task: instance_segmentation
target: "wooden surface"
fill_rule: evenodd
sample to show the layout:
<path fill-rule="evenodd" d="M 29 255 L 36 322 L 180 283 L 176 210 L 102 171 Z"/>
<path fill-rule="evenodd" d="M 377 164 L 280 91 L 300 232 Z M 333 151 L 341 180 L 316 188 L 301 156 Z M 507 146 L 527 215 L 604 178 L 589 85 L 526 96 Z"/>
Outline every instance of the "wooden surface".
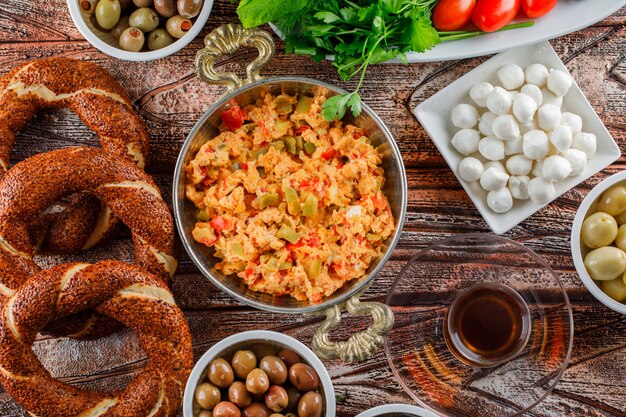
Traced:
<path fill-rule="evenodd" d="M 63 0 L 3 0 L 0 9 L 0 73 L 8 72 L 12 67 L 32 59 L 60 55 L 94 61 L 108 69 L 130 93 L 151 131 L 153 143 L 149 170 L 154 176 L 169 200 L 171 177 L 179 149 L 190 129 L 221 93 L 220 88 L 205 85 L 193 76 L 192 59 L 202 43 L 201 36 L 177 55 L 151 63 L 126 63 L 110 58 L 90 46 L 74 27 Z M 362 97 L 387 123 L 400 146 L 409 177 L 409 208 L 404 233 L 393 256 L 365 297 L 382 302 L 399 270 L 416 251 L 447 235 L 470 232 L 490 232 L 425 132 L 411 115 L 411 110 L 422 101 L 486 59 L 478 58 L 460 61 L 407 65 L 379 65 L 370 70 Z M 576 327 L 572 362 L 555 391 L 529 416 L 626 416 L 626 318 L 604 307 L 585 290 L 573 269 L 569 246 L 570 228 L 579 202 L 598 181 L 625 168 L 624 159 L 562 197 L 505 235 L 524 244 L 544 257 L 560 276 L 572 300 Z M 551 42 L 622 149 L 626 152 L 626 8 L 597 25 Z M 185 311 L 194 337 L 194 352 L 197 357 L 222 338 L 249 329 L 274 329 L 291 335 L 309 344 L 318 319 L 258 312 L 235 302 L 208 283 L 183 254 L 174 287 L 177 301 Z M 145 357 L 132 333 L 127 332 L 94 342 L 42 339 L 35 344 L 37 354 L 54 376 L 86 388 L 111 390 L 123 386 L 143 365 Z M 393 377 L 382 350 L 367 362 L 351 365 L 327 361 L 339 400 L 339 416 L 353 416 L 374 405 L 411 401 Z M 12 162 L 39 152 L 79 144 L 97 145 L 93 134 L 69 111 L 56 111 L 39 115 L 19 136 Z M 330 63 L 315 64 L 308 59 L 285 55 L 281 46 L 266 75 L 295 75 L 312 77 L 348 88 L 354 85 L 341 82 Z M 111 242 L 96 250 L 74 257 L 40 257 L 41 265 L 52 265 L 66 260 L 129 259 L 128 239 Z M 235 21 L 234 6 L 227 0 L 218 0 L 203 35 L 220 24 Z M 0 387 L 0 416 L 12 417 L 26 415 Z M 358 319 L 348 321 L 349 326 L 362 327 L 368 323 Z M 251 59 L 252 52 L 244 52 L 232 60 Z"/>

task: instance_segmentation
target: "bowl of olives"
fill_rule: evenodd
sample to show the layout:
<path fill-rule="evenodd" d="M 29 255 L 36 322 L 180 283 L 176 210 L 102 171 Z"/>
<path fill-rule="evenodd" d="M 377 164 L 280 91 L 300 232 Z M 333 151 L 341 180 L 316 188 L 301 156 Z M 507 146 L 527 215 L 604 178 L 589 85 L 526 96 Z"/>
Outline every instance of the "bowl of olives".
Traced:
<path fill-rule="evenodd" d="M 248 331 L 231 336 L 219 342 L 207 351 L 196 364 L 187 382 L 184 395 L 183 408 L 184 417 L 317 417 L 336 416 L 336 407 L 334 389 L 328 372 L 318 357 L 306 346 L 292 337 L 272 331 Z"/>
<path fill-rule="evenodd" d="M 208 20 L 213 4 L 213 0 L 67 0 L 71 17 L 81 34 L 95 47 L 101 51 L 116 58 L 131 61 L 150 61 L 174 54 L 190 43 L 200 32 Z"/>
<path fill-rule="evenodd" d="M 600 183 L 585 197 L 575 217 L 572 229 L 571 242 L 571 247 L 574 264 L 579 275 L 585 286 L 597 299 L 608 307 L 622 314 L 626 314 L 626 171 L 611 176 Z"/>
<path fill-rule="evenodd" d="M 436 414 L 423 408 L 411 405 L 403 404 L 391 404 L 375 407 L 356 416 L 358 417 L 438 417 Z"/>

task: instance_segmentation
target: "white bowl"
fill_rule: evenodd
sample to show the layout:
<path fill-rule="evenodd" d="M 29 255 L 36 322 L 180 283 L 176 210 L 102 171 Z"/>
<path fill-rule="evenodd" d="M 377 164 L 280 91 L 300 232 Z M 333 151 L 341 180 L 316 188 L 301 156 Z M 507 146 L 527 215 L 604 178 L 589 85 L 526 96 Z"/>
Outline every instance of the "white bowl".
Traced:
<path fill-rule="evenodd" d="M 298 353 L 305 363 L 314 368 L 320 378 L 322 395 L 324 399 L 325 417 L 336 417 L 336 404 L 335 393 L 329 373 L 319 358 L 305 345 L 292 337 L 272 331 L 255 331 L 239 333 L 222 340 L 209 349 L 199 360 L 194 367 L 186 385 L 183 402 L 183 417 L 195 417 L 193 409 L 194 397 L 194 392 L 210 362 L 220 357 L 226 352 L 234 351 L 241 347 L 246 347 L 254 343 L 271 343 L 284 348 L 288 348 Z"/>
<path fill-rule="evenodd" d="M 167 47 L 158 50 L 145 52 L 131 52 L 122 50 L 118 45 L 118 41 L 109 33 L 101 32 L 95 29 L 88 17 L 84 15 L 81 11 L 77 0 L 67 0 L 67 2 L 71 17 L 79 31 L 85 38 L 88 42 L 101 51 L 116 58 L 129 61 L 150 61 L 158 59 L 174 54 L 189 44 L 201 31 L 208 20 L 213 4 L 213 0 L 205 0 L 200 14 L 196 17 L 192 29 L 182 37 Z"/>
<path fill-rule="evenodd" d="M 404 404 L 392 404 L 390 405 L 385 405 L 376 407 L 366 411 L 358 415 L 357 417 L 374 417 L 383 416 L 386 414 L 394 414 L 401 413 L 406 414 L 411 416 L 424 417 L 439 417 L 432 412 L 422 408 L 416 406 Z"/>
<path fill-rule="evenodd" d="M 486 198 L 487 194 L 481 187 L 461 180 L 458 171 L 459 162 L 465 157 L 452 148 L 451 139 L 458 129 L 453 126 L 450 116 L 453 108 L 460 103 L 472 103 L 469 93 L 470 88 L 478 82 L 488 82 L 497 84 L 497 70 L 505 64 L 514 63 L 524 68 L 533 63 L 541 63 L 550 68 L 558 69 L 569 73 L 567 69 L 549 43 L 545 42 L 511 50 L 497 55 L 455 81 L 416 107 L 415 114 L 421 124 L 427 132 L 491 229 L 497 234 L 503 234 L 523 221 L 545 206 L 531 201 L 516 201 L 509 212 L 501 214 L 496 213 L 487 206 Z M 597 152 L 588 162 L 585 170 L 580 176 L 570 177 L 556 185 L 556 198 L 602 170 L 620 157 L 619 148 L 575 81 L 563 102 L 563 110 L 579 114 L 583 121 L 583 131 L 596 134 L 597 140 Z"/>
<path fill-rule="evenodd" d="M 592 205 L 596 202 L 603 192 L 615 185 L 626 180 L 626 170 L 625 171 L 615 174 L 604 180 L 592 189 L 590 193 L 585 197 L 578 210 L 573 223 L 571 235 L 571 250 L 574 263 L 577 272 L 583 283 L 595 298 L 611 309 L 622 314 L 626 314 L 626 304 L 616 301 L 603 292 L 603 291 L 589 275 L 584 264 L 583 253 L 584 248 L 580 238 L 581 228 L 584 221 Z"/>

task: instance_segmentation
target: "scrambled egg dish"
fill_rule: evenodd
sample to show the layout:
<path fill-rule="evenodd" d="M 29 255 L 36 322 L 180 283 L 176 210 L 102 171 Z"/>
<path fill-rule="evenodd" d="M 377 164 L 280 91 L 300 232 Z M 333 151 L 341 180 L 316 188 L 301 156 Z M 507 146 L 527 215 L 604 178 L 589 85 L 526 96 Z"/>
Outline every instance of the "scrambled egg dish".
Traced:
<path fill-rule="evenodd" d="M 328 122 L 320 113 L 325 96 L 308 97 L 276 96 L 265 93 L 253 104 L 242 108 L 234 101 L 222 115 L 221 133 L 203 145 L 186 168 L 187 180 L 186 195 L 199 209 L 193 235 L 196 241 L 215 249 L 215 255 L 222 260 L 215 266 L 225 274 L 236 274 L 253 290 L 276 295 L 289 295 L 299 300 L 319 301 L 343 286 L 345 282 L 362 277 L 373 260 L 382 253 L 385 241 L 395 230 L 394 219 L 387 199 L 381 190 L 385 181 L 379 150 L 372 146 L 364 130 L 338 121 Z"/>

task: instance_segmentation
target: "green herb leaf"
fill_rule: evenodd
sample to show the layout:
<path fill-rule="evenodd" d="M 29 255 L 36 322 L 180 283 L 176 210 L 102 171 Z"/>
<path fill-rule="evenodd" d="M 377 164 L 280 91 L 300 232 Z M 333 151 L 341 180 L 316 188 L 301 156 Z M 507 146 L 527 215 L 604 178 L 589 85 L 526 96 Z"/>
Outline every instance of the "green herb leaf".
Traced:
<path fill-rule="evenodd" d="M 331 12 L 327 11 L 322 11 L 315 14 L 314 17 L 318 19 L 322 20 L 326 23 L 331 23 L 338 22 L 342 21 L 342 18 Z"/>
<path fill-rule="evenodd" d="M 432 48 L 442 41 L 441 40 L 430 20 L 423 16 L 412 20 L 405 32 L 405 41 L 408 45 L 410 50 L 416 52 L 424 52 Z"/>
<path fill-rule="evenodd" d="M 304 8 L 308 2 L 307 0 L 242 0 L 238 7 L 237 12 L 241 21 L 246 28 L 256 27 L 272 21 L 277 21 L 290 14 L 298 11 Z"/>
<path fill-rule="evenodd" d="M 347 108 L 348 103 L 356 93 L 350 93 L 343 95 L 337 95 L 329 98 L 323 103 L 322 108 L 322 113 L 323 117 L 327 120 L 332 121 L 336 119 L 341 120 L 345 115 Z"/>

